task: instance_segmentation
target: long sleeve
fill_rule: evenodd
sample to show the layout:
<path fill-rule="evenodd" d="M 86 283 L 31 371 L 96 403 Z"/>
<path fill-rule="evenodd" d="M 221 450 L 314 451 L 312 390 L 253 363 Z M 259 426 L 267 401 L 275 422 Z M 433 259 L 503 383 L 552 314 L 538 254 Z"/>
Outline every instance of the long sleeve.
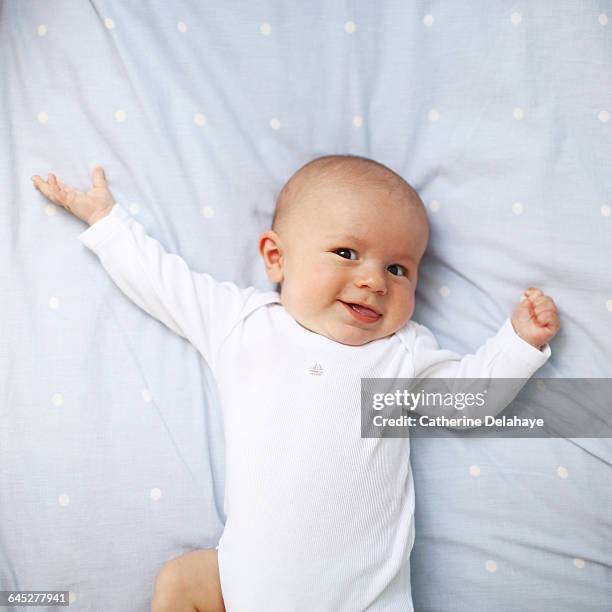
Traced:
<path fill-rule="evenodd" d="M 122 292 L 146 312 L 160 321 L 173 331 L 191 342 L 212 367 L 217 349 L 239 319 L 247 301 L 257 291 L 253 288 L 242 289 L 229 282 L 217 282 L 209 274 L 192 272 L 182 257 L 167 253 L 159 242 L 146 235 L 143 226 L 130 216 L 119 204 L 115 204 L 108 215 L 99 220 L 78 236 L 79 240 L 97 255 L 109 275 Z"/>
<path fill-rule="evenodd" d="M 439 390 L 443 386 L 450 393 L 467 393 L 486 389 L 486 402 L 481 406 L 466 406 L 458 412 L 453 406 L 443 407 L 432 407 L 420 406 L 416 411 L 423 415 L 456 417 L 460 416 L 475 417 L 494 416 L 503 410 L 515 397 L 527 381 L 550 358 L 551 350 L 548 344 L 539 350 L 520 338 L 515 332 L 508 318 L 496 335 L 490 338 L 473 354 L 469 354 L 462 357 L 452 351 L 440 349 L 434 335 L 424 326 L 415 324 L 412 342 L 412 354 L 414 366 L 414 380 L 427 387 L 426 379 L 445 379 L 430 382 L 430 386 Z"/>

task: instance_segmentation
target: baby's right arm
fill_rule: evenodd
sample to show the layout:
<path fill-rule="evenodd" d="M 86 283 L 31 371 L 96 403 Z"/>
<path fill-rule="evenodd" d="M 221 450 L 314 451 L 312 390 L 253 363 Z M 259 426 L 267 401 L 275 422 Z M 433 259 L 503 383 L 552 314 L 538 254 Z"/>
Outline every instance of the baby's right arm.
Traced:
<path fill-rule="evenodd" d="M 34 185 L 49 199 L 92 226 L 79 236 L 79 240 L 96 254 L 115 283 L 128 297 L 149 314 L 192 343 L 213 368 L 217 349 L 238 320 L 248 298 L 255 292 L 254 288 L 242 289 L 229 282 L 217 282 L 209 274 L 192 272 L 185 261 L 177 255 L 167 253 L 159 242 L 146 235 L 144 228 L 114 201 L 101 168 L 95 168 L 93 175 L 93 189 L 87 193 L 65 186 L 51 174 L 47 183 L 37 176 L 32 178 Z"/>

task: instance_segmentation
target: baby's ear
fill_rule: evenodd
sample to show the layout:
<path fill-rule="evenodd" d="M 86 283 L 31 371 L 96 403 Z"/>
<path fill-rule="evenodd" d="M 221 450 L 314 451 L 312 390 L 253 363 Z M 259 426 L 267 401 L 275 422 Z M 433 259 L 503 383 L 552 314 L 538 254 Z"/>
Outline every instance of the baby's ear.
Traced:
<path fill-rule="evenodd" d="M 277 233 L 272 230 L 269 230 L 261 234 L 259 241 L 259 252 L 263 259 L 267 274 L 270 281 L 274 283 L 281 283 L 283 280 L 283 264 L 284 264 L 282 247 L 280 239 Z"/>

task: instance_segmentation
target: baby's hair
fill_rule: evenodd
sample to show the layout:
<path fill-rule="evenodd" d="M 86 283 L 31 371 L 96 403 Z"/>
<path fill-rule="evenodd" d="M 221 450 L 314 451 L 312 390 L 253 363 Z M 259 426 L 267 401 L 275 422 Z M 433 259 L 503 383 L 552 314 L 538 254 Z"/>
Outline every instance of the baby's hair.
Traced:
<path fill-rule="evenodd" d="M 276 200 L 276 205 L 272 223 L 272 229 L 278 231 L 286 221 L 290 209 L 289 202 L 303 195 L 315 181 L 327 181 L 331 178 L 339 187 L 358 184 L 388 188 L 389 192 L 397 191 L 399 198 L 420 209 L 424 212 L 424 206 L 417 192 L 409 183 L 393 170 L 381 163 L 366 157 L 350 154 L 324 155 L 313 159 L 302 166 L 294 173 L 282 188 Z"/>

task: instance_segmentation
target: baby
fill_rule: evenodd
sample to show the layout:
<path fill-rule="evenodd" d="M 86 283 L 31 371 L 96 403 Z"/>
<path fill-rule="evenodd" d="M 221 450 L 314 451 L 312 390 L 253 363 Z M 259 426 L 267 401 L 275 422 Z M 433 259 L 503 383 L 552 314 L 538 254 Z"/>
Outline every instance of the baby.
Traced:
<path fill-rule="evenodd" d="M 119 288 L 145 311 L 191 342 L 206 360 L 216 378 L 223 408 L 226 448 L 225 527 L 217 549 L 193 551 L 167 562 L 158 574 L 152 604 L 153 612 L 211 611 L 250 612 L 311 612 L 412 611 L 409 556 L 414 540 L 414 496 L 408 438 L 361 438 L 360 378 L 529 378 L 551 355 L 548 343 L 559 330 L 559 315 L 552 299 L 533 287 L 527 290 L 499 331 L 474 354 L 463 357 L 439 348 L 430 330 L 412 321 L 419 265 L 429 239 L 426 211 L 416 191 L 388 167 L 369 159 L 351 155 L 330 155 L 311 160 L 293 175 L 279 194 L 272 229 L 261 234 L 258 247 L 271 282 L 280 284 L 280 293 L 239 287 L 190 270 L 182 258 L 168 253 L 112 198 L 102 168 L 93 170 L 93 188 L 86 193 L 64 185 L 49 173 L 47 182 L 34 175 L 33 183 L 46 197 L 91 225 L 78 239 L 94 252 Z"/>

